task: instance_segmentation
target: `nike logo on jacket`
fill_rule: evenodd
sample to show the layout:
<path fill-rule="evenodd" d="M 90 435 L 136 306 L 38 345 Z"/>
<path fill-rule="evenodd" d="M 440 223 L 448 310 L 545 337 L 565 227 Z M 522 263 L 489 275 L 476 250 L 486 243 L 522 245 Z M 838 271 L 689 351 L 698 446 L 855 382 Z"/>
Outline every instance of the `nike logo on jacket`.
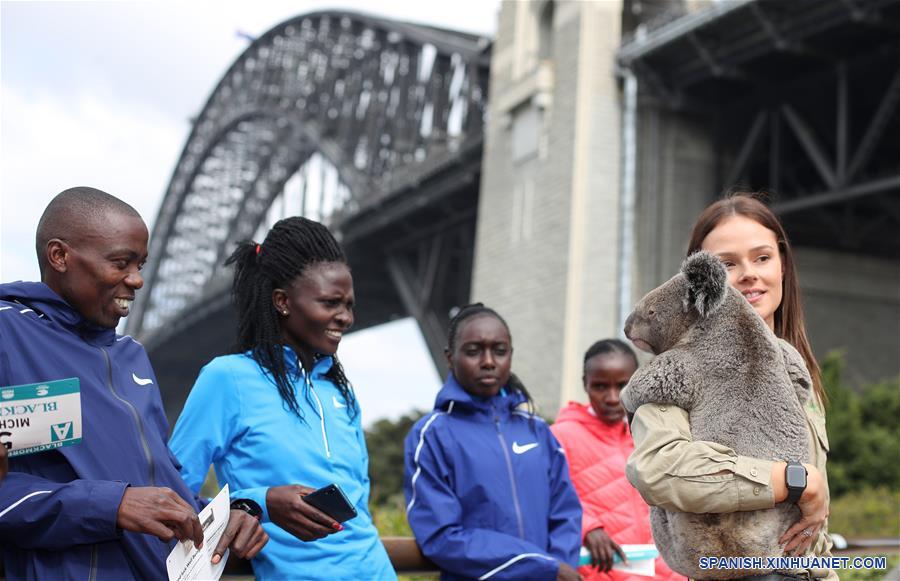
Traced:
<path fill-rule="evenodd" d="M 153 380 L 149 378 L 142 378 L 138 377 L 135 373 L 132 373 L 132 378 L 135 383 L 140 386 L 145 386 L 153 384 Z"/>
<path fill-rule="evenodd" d="M 515 454 L 523 454 L 533 449 L 538 447 L 539 443 L 531 443 L 523 445 L 518 444 L 515 440 L 512 445 L 512 449 Z"/>

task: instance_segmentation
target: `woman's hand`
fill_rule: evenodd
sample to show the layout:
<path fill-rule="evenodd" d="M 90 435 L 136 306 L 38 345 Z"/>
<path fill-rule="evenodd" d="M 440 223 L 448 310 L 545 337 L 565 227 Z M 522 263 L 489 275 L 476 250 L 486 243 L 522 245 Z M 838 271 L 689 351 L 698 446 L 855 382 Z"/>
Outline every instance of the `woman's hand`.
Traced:
<path fill-rule="evenodd" d="M 280 527 L 301 540 L 306 541 L 318 540 L 330 534 L 343 530 L 342 526 L 330 517 L 303 501 L 302 497 L 314 491 L 313 488 L 300 485 L 287 485 L 269 488 L 266 497 L 266 504 L 270 520 Z"/>
<path fill-rule="evenodd" d="M 579 581 L 583 578 L 576 570 L 566 563 L 560 562 L 557 577 L 557 581 Z"/>
<path fill-rule="evenodd" d="M 801 519 L 791 526 L 779 540 L 778 542 L 784 544 L 784 553 L 797 556 L 803 555 L 815 541 L 829 514 L 828 504 L 824 481 L 820 472 L 812 464 L 803 464 L 807 471 L 807 486 L 797 504 L 801 512 Z"/>
<path fill-rule="evenodd" d="M 598 568 L 601 572 L 609 572 L 613 565 L 614 554 L 618 553 L 623 562 L 625 561 L 625 556 L 622 550 L 609 536 L 601 527 L 590 531 L 585 537 L 585 546 L 591 554 L 591 565 Z"/>

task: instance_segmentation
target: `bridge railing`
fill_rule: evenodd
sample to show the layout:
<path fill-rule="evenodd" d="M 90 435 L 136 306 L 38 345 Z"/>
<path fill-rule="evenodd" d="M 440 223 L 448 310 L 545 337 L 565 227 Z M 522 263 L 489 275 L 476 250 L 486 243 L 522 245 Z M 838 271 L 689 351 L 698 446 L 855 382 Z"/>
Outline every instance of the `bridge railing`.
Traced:
<path fill-rule="evenodd" d="M 438 567 L 423 555 L 414 538 L 410 537 L 383 537 L 381 538 L 395 571 L 402 573 L 416 573 L 439 572 Z"/>
<path fill-rule="evenodd" d="M 387 536 L 380 538 L 387 552 L 392 565 L 396 572 L 405 574 L 416 573 L 439 573 L 438 567 L 424 556 L 413 537 L 405 537 Z M 253 572 L 250 561 L 235 558 L 231 558 L 226 565 L 223 578 L 230 576 L 240 577 L 253 576 Z"/>

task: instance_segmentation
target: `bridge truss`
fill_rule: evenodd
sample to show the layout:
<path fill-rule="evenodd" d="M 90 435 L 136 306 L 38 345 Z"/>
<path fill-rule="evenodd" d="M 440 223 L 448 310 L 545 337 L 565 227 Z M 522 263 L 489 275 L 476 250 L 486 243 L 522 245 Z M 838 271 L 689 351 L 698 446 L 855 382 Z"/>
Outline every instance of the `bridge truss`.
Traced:
<path fill-rule="evenodd" d="M 160 369 L 183 369 L 174 384 L 185 388 L 203 360 L 223 351 L 234 332 L 229 302 L 230 272 L 221 265 L 238 241 L 260 237 L 276 218 L 301 214 L 326 222 L 343 242 L 354 273 L 360 307 L 359 328 L 410 315 L 416 316 L 431 351 L 438 362 L 450 308 L 468 299 L 489 61 L 489 40 L 479 36 L 352 13 L 328 11 L 302 15 L 278 25 L 253 42 L 225 73 L 196 119 L 168 187 L 155 224 L 143 289 L 127 322 L 126 332 L 143 340 Z M 183 353 L 192 352 L 189 365 Z"/>
<path fill-rule="evenodd" d="M 796 244 L 897 259 L 900 253 L 900 0 L 725 0 L 708 9 L 667 23 L 631 38 L 619 51 L 619 62 L 635 73 L 645 91 L 657 104 L 712 123 L 716 136 L 718 185 L 722 190 L 736 184 L 773 193 L 776 208 Z"/>

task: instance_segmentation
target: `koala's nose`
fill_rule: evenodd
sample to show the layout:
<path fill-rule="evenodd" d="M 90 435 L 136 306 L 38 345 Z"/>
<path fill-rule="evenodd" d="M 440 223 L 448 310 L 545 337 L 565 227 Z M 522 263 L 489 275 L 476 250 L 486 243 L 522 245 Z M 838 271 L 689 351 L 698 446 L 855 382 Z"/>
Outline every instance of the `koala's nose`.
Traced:
<path fill-rule="evenodd" d="M 631 329 L 633 324 L 634 316 L 633 311 L 627 318 L 625 322 L 624 329 L 625 336 L 631 339 Z"/>

